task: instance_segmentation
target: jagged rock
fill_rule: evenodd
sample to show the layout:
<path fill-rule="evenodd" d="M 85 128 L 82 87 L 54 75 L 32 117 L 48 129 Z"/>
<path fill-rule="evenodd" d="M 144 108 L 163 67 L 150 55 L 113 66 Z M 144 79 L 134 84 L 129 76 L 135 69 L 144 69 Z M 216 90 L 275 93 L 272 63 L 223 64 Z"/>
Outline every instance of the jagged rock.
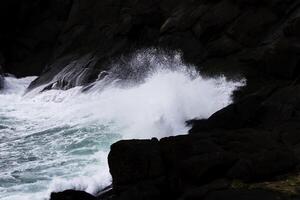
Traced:
<path fill-rule="evenodd" d="M 82 85 L 86 85 L 94 81 L 98 78 L 98 74 L 100 74 L 100 71 L 94 68 L 97 64 L 98 58 L 96 58 L 90 54 L 86 54 L 88 55 L 83 55 L 79 57 L 73 56 L 71 60 L 70 57 L 64 57 L 57 60 L 55 64 L 49 66 L 49 70 L 46 71 L 43 76 L 41 76 L 36 79 L 30 84 L 29 89 L 32 89 L 47 82 L 47 86 L 42 90 L 57 89 L 68 89 L 77 86 Z"/>
<path fill-rule="evenodd" d="M 239 129 L 230 131 L 220 130 L 202 132 L 195 135 L 180 136 L 165 138 L 160 141 L 142 140 L 134 140 L 117 142 L 113 145 L 109 158 L 109 164 L 113 178 L 113 186 L 117 196 L 125 196 L 119 199 L 134 199 L 145 198 L 154 195 L 153 198 L 161 199 L 168 194 L 175 198 L 185 194 L 191 187 L 204 186 L 216 180 L 223 179 L 231 180 L 236 179 L 247 181 L 265 180 L 293 169 L 297 164 L 297 159 L 291 146 L 281 143 L 279 139 L 280 135 L 275 132 L 256 129 Z"/>
<path fill-rule="evenodd" d="M 125 52 L 129 54 L 138 48 L 157 47 L 178 50 L 182 51 L 184 60 L 198 65 L 201 70 L 212 68 L 205 63 L 218 63 L 212 69 L 217 73 L 223 73 L 224 64 L 218 61 L 217 57 L 221 57 L 228 61 L 233 61 L 225 66 L 227 71 L 235 72 L 242 71 L 240 75 L 245 77 L 249 80 L 243 95 L 257 90 L 260 86 L 272 81 L 272 76 L 279 77 L 290 80 L 295 78 L 294 74 L 297 64 L 297 30 L 297 2 L 293 0 L 251 1 L 247 0 L 189 1 L 178 0 L 174 1 L 167 0 L 159 1 L 154 0 L 148 1 L 100 1 L 92 0 L 88 2 L 83 0 L 73 1 L 68 0 L 42 1 L 35 0 L 32 4 L 18 4 L 15 0 L 7 7 L 3 6 L 2 19 L 12 16 L 6 10 L 11 11 L 20 7 L 23 14 L 14 18 L 15 25 L 7 24 L 8 28 L 0 37 L 8 48 L 2 50 L 7 61 L 4 66 L 5 72 L 12 72 L 19 76 L 26 75 L 42 75 L 29 87 L 32 89 L 41 85 L 46 85 L 48 89 L 67 89 L 78 85 L 87 85 L 96 80 L 99 73 L 109 67 L 110 60 L 118 58 Z M 72 78 L 66 74 L 57 80 L 56 74 L 69 73 L 68 68 L 74 63 Z M 289 38 L 286 46 L 278 43 L 278 34 L 284 39 Z M 9 34 L 20 26 L 21 30 L 26 26 L 24 34 L 20 31 L 17 35 Z M 92 55 L 94 62 L 87 59 L 83 60 L 84 55 Z M 78 73 L 87 69 L 87 74 Z M 23 17 L 21 25 L 18 19 Z M 272 43 L 269 47 L 261 46 Z M 51 12 L 57 14 L 51 17 Z M 253 52 L 260 55 L 255 56 Z M 43 12 L 38 12 L 44 8 Z M 252 58 L 247 60 L 247 56 Z M 284 63 L 286 67 L 281 67 Z"/>

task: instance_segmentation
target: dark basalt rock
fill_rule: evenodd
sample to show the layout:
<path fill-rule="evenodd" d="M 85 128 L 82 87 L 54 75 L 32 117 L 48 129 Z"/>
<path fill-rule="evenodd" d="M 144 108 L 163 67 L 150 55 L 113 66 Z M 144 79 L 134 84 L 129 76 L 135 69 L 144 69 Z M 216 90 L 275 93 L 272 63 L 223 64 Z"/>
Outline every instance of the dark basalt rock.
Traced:
<path fill-rule="evenodd" d="M 113 145 L 108 159 L 114 181 L 124 180 L 122 173 L 126 174 L 127 181 L 113 185 L 115 194 L 121 199 L 131 199 L 142 199 L 154 195 L 156 199 L 257 199 L 291 199 L 291 197 L 272 191 L 241 189 L 232 190 L 229 183 L 233 180 L 240 180 L 246 182 L 258 182 L 272 179 L 277 176 L 295 170 L 299 164 L 300 158 L 299 143 L 300 115 L 299 110 L 300 94 L 298 81 L 291 84 L 268 86 L 253 94 L 246 96 L 235 103 L 214 114 L 209 119 L 190 122 L 194 125 L 189 135 L 164 138 L 159 141 L 141 140 L 122 141 Z M 146 184 L 149 190 L 142 192 L 136 190 Z M 146 167 L 150 162 L 152 166 L 161 166 L 158 168 Z M 220 180 L 224 180 L 223 184 L 216 184 Z M 157 174 L 152 177 L 148 174 Z"/>
<path fill-rule="evenodd" d="M 176 199 L 181 196 L 186 194 L 191 188 L 195 187 L 204 186 L 214 181 L 222 179 L 229 180 L 237 179 L 247 181 L 254 181 L 265 180 L 293 169 L 297 164 L 297 159 L 291 146 L 284 144 L 279 141 L 280 137 L 276 132 L 263 131 L 256 129 L 239 129 L 241 130 L 230 131 L 218 130 L 206 132 L 196 135 L 179 136 L 167 138 L 154 142 L 150 140 L 140 140 L 122 141 L 113 145 L 110 153 L 109 160 L 110 171 L 113 178 L 113 185 L 115 194 L 121 198 L 124 194 L 128 199 L 143 199 L 155 194 L 158 199 L 169 195 L 169 199 Z M 145 187 L 149 189 L 144 192 L 137 194 L 135 188 Z"/>
<path fill-rule="evenodd" d="M 34 0 L 29 2 L 25 2 L 17 0 L 6 0 L 1 1 L 0 12 L 1 31 L 0 36 L 0 41 L 1 45 L 0 50 L 5 58 L 5 62 L 3 66 L 6 73 L 10 73 L 19 76 L 40 75 L 45 66 L 50 59 L 53 52 L 53 49 L 68 17 L 69 12 L 72 1 L 70 0 L 47 0 L 43 1 L 39 0 Z"/>
<path fill-rule="evenodd" d="M 223 109 L 215 113 L 208 120 L 196 120 L 191 123 L 195 124 L 189 133 L 197 133 L 204 130 L 220 128 L 225 129 L 236 129 L 244 127 L 257 127 L 274 130 L 279 129 L 283 131 L 283 127 L 281 125 L 294 122 L 299 122 L 299 106 L 300 98 L 299 93 L 300 89 L 300 85 L 291 85 L 279 88 L 275 86 L 273 87 L 263 89 L 257 93 L 250 95 Z"/>
<path fill-rule="evenodd" d="M 276 79 L 284 81 L 294 80 L 299 75 L 298 64 L 299 44 L 298 30 L 300 11 L 296 0 L 248 1 L 249 0 L 185 1 L 180 0 L 172 1 L 168 0 L 130 1 L 106 0 L 102 1 L 92 0 L 87 2 L 83 0 L 74 1 L 66 0 L 44 1 L 36 0 L 26 4 L 15 1 L 3 1 L 3 10 L 1 19 L 13 18 L 10 24 L 5 21 L 5 26 L 0 36 L 5 45 L 0 50 L 5 58 L 4 72 L 9 72 L 18 76 L 35 75 L 42 75 L 31 84 L 29 90 L 41 85 L 46 85 L 47 89 L 67 89 L 79 85 L 87 85 L 96 80 L 101 71 L 108 70 L 110 61 L 120 58 L 122 54 L 129 54 L 138 49 L 152 47 L 182 51 L 185 62 L 196 64 L 202 73 L 210 75 L 224 74 L 231 78 L 244 77 L 249 81 L 240 96 L 251 93 L 257 90 L 263 85 L 269 84 Z"/>
<path fill-rule="evenodd" d="M 114 182 L 113 186 L 116 199 L 143 199 L 149 197 L 157 199 L 287 199 L 294 198 L 272 191 L 265 190 L 231 189 L 230 182 L 237 179 L 248 183 L 271 180 L 278 176 L 295 170 L 299 167 L 300 155 L 299 145 L 300 115 L 299 110 L 300 94 L 298 81 L 291 84 L 285 84 L 268 86 L 253 94 L 246 96 L 233 104 L 216 113 L 206 120 L 194 120 L 192 128 L 189 135 L 164 138 L 159 141 L 153 140 L 140 140 L 122 141 L 112 145 L 109 158 L 109 163 Z M 155 168 L 150 166 L 160 166 Z"/>
<path fill-rule="evenodd" d="M 96 200 L 97 198 L 87 193 L 82 191 L 70 190 L 66 190 L 62 192 L 52 193 L 50 199 L 51 200 Z"/>

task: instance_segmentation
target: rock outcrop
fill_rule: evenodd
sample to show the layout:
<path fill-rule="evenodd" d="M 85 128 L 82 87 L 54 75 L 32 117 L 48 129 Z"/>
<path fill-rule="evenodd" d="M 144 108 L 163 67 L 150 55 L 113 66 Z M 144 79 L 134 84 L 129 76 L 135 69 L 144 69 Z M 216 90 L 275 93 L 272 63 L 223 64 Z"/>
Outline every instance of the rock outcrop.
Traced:
<path fill-rule="evenodd" d="M 132 140 L 120 141 L 112 145 L 108 158 L 109 167 L 113 180 L 113 190 L 101 196 L 97 199 L 129 200 L 152 199 L 178 199 L 182 200 L 199 199 L 209 200 L 216 199 L 300 199 L 300 195 L 282 193 L 270 189 L 251 186 L 266 181 L 270 184 L 279 179 L 286 179 L 286 174 L 292 173 L 299 174 L 300 164 L 300 137 L 299 133 L 300 127 L 300 86 L 297 81 L 292 84 L 265 88 L 241 99 L 214 114 L 206 120 L 196 120 L 189 122 L 193 125 L 189 135 L 170 137 L 159 140 L 154 138 L 150 140 Z M 246 188 L 236 188 L 235 183 L 237 181 L 251 185 Z"/>
<path fill-rule="evenodd" d="M 113 180 L 113 189 L 96 197 L 83 192 L 70 190 L 52 194 L 51 199 L 55 200 L 66 199 L 110 199 L 114 200 L 167 199 L 179 199 L 183 200 L 200 199 L 208 200 L 235 199 L 299 199 L 299 195 L 295 197 L 262 188 L 237 188 L 233 186 L 236 180 L 249 184 L 274 180 L 287 173 L 299 173 L 300 145 L 300 80 L 300 2 L 295 0 L 134 0 L 123 1 L 119 0 L 35 0 L 28 2 L 13 0 L 0 2 L 0 19 L 3 25 L 0 37 L 0 59 L 3 73 L 12 73 L 18 76 L 39 75 L 37 79 L 31 83 L 29 90 L 44 84 L 44 90 L 53 89 L 67 89 L 79 85 L 87 85 L 98 79 L 101 72 L 109 69 L 111 61 L 124 55 L 129 55 L 139 49 L 151 47 L 172 50 L 181 50 L 185 62 L 198 66 L 202 73 L 211 76 L 225 75 L 230 78 L 246 77 L 248 86 L 235 93 L 235 103 L 219 111 L 206 120 L 193 120 L 188 122 L 192 127 L 189 135 L 166 138 L 161 139 L 120 141 L 112 145 L 108 160 Z M 7 18 L 12 18 L 8 23 Z"/>
<path fill-rule="evenodd" d="M 108 68 L 110 59 L 118 58 L 122 54 L 127 54 L 139 48 L 156 47 L 181 50 L 185 61 L 195 64 L 202 72 L 211 75 L 225 74 L 230 77 L 246 77 L 249 83 L 240 95 L 248 94 L 260 88 L 261 85 L 272 84 L 275 79 L 281 82 L 292 80 L 299 76 L 298 64 L 299 60 L 298 38 L 297 34 L 299 13 L 299 3 L 294 0 L 287 1 L 283 0 L 275 1 L 256 1 L 252 2 L 236 0 L 198 1 L 170 1 L 166 0 L 136 1 L 88 1 L 78 0 L 73 1 L 68 18 L 53 51 L 53 58 L 42 75 L 29 87 L 32 88 L 52 81 L 61 88 L 67 89 L 76 85 L 83 85 L 92 82 L 97 78 L 96 74 Z M 60 78 L 55 77 L 60 72 Z M 72 74 L 71 78 L 66 74 Z"/>
<path fill-rule="evenodd" d="M 37 75 L 42 75 L 30 85 L 31 89 L 43 84 L 48 84 L 47 89 L 55 88 L 66 89 L 79 85 L 86 85 L 96 80 L 100 72 L 109 68 L 110 61 L 119 57 L 124 54 L 129 54 L 137 49 L 152 47 L 181 50 L 185 61 L 196 65 L 204 73 L 211 75 L 225 74 L 230 77 L 242 76 L 247 78 L 249 84 L 236 96 L 239 97 L 257 90 L 263 85 L 272 84 L 274 80 L 281 82 L 290 81 L 299 76 L 299 2 L 294 0 L 251 1 L 237 0 L 220 0 L 208 1 L 204 0 L 192 1 L 146 0 L 130 1 L 108 0 L 99 1 L 69 0 L 44 1 L 36 0 L 26 4 L 15 0 L 1 3 L 3 10 L 1 19 L 12 18 L 10 22 L 6 22 L 0 38 L 3 43 L 1 50 L 5 58 L 4 70 L 18 76 Z"/>
<path fill-rule="evenodd" d="M 186 136 L 180 136 L 165 138 L 159 141 L 152 140 L 138 141 L 122 141 L 112 145 L 111 151 L 109 155 L 109 161 L 110 169 L 113 179 L 113 188 L 117 199 L 190 199 L 190 195 L 195 195 L 199 199 L 210 199 L 207 190 L 216 191 L 220 189 L 230 189 L 233 180 L 240 180 L 246 182 L 253 182 L 271 179 L 279 175 L 292 170 L 298 165 L 298 158 L 295 154 L 293 146 L 281 142 L 280 135 L 275 132 L 256 129 L 240 129 L 234 131 L 214 130 Z"/>
<path fill-rule="evenodd" d="M 250 95 L 244 97 L 214 114 L 206 120 L 194 120 L 189 122 L 192 126 L 189 135 L 164 138 L 159 141 L 154 139 L 150 140 L 139 140 L 121 141 L 113 144 L 108 158 L 113 182 L 114 199 L 147 199 L 151 194 L 154 199 L 264 199 L 291 199 L 292 197 L 270 190 L 242 188 L 233 188 L 233 181 L 238 180 L 248 184 L 267 181 L 271 183 L 283 174 L 292 173 L 298 173 L 300 168 L 300 153 L 299 149 L 300 139 L 299 135 L 300 121 L 300 87 L 299 82 L 295 80 L 292 84 L 266 87 Z M 299 199 L 299 194 L 292 198 Z"/>

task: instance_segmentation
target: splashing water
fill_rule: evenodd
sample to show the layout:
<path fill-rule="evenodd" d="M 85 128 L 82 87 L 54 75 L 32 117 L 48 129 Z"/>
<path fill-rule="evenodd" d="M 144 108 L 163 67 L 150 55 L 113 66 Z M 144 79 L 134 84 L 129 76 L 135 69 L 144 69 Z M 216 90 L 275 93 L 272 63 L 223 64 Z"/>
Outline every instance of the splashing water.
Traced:
<path fill-rule="evenodd" d="M 112 68 L 110 75 L 92 85 L 88 91 L 82 92 L 84 87 L 77 87 L 67 90 L 51 90 L 40 93 L 41 87 L 23 95 L 27 87 L 35 77 L 29 77 L 21 79 L 7 77 L 5 81 L 5 88 L 0 98 L 0 199 L 6 200 L 23 199 L 47 199 L 51 191 L 59 191 L 70 188 L 84 190 L 90 193 L 95 193 L 100 189 L 110 184 L 111 179 L 108 171 L 107 160 L 107 154 L 112 143 L 120 139 L 162 137 L 186 133 L 188 129 L 185 124 L 186 120 L 197 118 L 206 118 L 216 111 L 231 103 L 231 94 L 237 88 L 243 85 L 244 81 L 229 81 L 224 77 L 206 79 L 202 77 L 191 67 L 184 65 L 178 56 L 172 58 L 163 56 L 159 58 L 143 54 L 138 54 L 126 64 L 131 67 L 141 63 L 145 65 L 144 59 L 147 58 L 148 64 L 148 69 L 142 71 L 139 81 L 135 80 L 132 76 L 124 79 L 117 75 L 116 68 Z"/>

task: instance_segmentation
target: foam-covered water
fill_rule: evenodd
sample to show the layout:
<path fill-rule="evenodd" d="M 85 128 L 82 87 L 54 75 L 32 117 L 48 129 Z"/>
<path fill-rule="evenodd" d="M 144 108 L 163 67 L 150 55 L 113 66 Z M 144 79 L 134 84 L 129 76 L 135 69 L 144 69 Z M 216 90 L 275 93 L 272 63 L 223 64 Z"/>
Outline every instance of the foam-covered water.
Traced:
<path fill-rule="evenodd" d="M 238 87 L 245 84 L 241 81 L 237 82 L 227 80 L 223 77 L 207 79 L 203 78 L 191 67 L 184 65 L 178 56 L 165 58 L 165 62 L 159 62 L 155 59 L 148 63 L 151 70 L 144 70 L 138 81 L 125 81 L 114 75 L 118 72 L 112 70 L 110 75 L 98 81 L 87 91 L 83 92 L 85 88 L 77 87 L 67 90 L 51 90 L 40 93 L 41 87 L 24 95 L 26 88 L 35 77 L 29 77 L 21 79 L 10 77 L 5 78 L 5 88 L 0 96 L 0 199 L 6 200 L 47 199 L 51 191 L 58 191 L 70 188 L 84 190 L 90 193 L 95 193 L 111 182 L 106 159 L 110 144 L 120 139 L 129 138 L 143 138 L 160 137 L 186 133 L 188 129 L 185 125 L 186 120 L 194 118 L 206 118 L 231 102 L 231 93 Z M 143 61 L 144 55 L 139 54 L 127 65 L 134 65 Z"/>

